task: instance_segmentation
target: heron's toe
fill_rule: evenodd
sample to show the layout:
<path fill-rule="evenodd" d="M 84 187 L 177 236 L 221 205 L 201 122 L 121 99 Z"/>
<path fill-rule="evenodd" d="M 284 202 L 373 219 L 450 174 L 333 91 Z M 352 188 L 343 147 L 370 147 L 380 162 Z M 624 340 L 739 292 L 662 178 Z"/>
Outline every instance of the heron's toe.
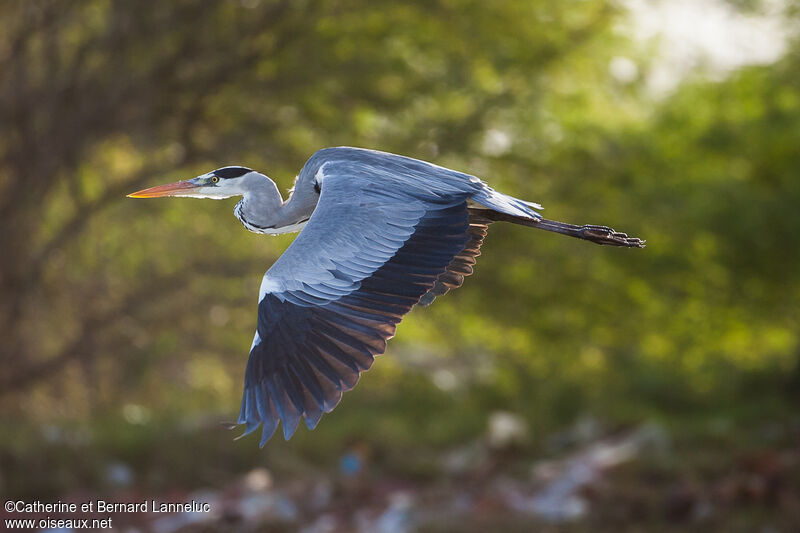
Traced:
<path fill-rule="evenodd" d="M 598 244 L 605 245 L 629 247 L 637 247 L 641 248 L 645 247 L 645 241 L 635 237 L 629 237 L 626 233 L 618 232 L 607 226 L 586 225 L 582 227 L 582 233 L 585 239 L 589 240 Z"/>

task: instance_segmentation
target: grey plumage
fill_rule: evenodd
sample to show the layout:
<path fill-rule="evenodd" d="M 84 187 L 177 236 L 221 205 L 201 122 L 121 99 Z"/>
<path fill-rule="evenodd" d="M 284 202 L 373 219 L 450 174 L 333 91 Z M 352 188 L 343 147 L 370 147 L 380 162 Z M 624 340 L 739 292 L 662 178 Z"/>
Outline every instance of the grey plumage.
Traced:
<path fill-rule="evenodd" d="M 303 230 L 265 274 L 260 288 L 257 331 L 253 341 L 245 375 L 245 385 L 239 421 L 247 434 L 261 426 L 263 446 L 282 420 L 285 439 L 290 438 L 302 418 L 310 429 L 339 402 L 342 392 L 350 389 L 385 347 L 403 316 L 417 303 L 427 305 L 451 289 L 459 287 L 471 272 L 490 223 L 505 221 L 561 233 L 603 244 L 632 247 L 644 246 L 642 241 L 602 226 L 576 226 L 543 219 L 536 209 L 541 207 L 498 192 L 473 176 L 403 156 L 362 149 L 343 147 L 318 150 L 302 168 L 290 198 L 284 203 L 273 182 L 258 172 L 243 172 L 234 166 L 190 180 L 134 193 L 133 197 L 184 196 L 220 198 L 243 195 L 234 212 L 246 228 L 263 234 Z"/>

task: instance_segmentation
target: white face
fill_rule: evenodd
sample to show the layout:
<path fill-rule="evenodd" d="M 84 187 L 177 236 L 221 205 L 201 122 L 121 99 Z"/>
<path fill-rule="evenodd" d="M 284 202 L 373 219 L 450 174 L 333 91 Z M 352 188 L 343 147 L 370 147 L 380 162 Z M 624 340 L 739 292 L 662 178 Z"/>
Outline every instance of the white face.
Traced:
<path fill-rule="evenodd" d="M 222 177 L 216 174 L 217 170 L 189 180 L 187 182 L 196 186 L 193 188 L 188 188 L 177 192 L 174 196 L 197 198 L 224 199 L 244 194 L 244 191 L 242 187 L 244 176 L 253 171 L 249 171 L 241 176 L 228 178 Z"/>
<path fill-rule="evenodd" d="M 155 187 L 133 193 L 129 196 L 134 198 L 175 197 L 222 199 L 243 195 L 246 191 L 245 181 L 252 176 L 261 176 L 256 172 L 244 167 L 224 167 L 192 179 Z"/>

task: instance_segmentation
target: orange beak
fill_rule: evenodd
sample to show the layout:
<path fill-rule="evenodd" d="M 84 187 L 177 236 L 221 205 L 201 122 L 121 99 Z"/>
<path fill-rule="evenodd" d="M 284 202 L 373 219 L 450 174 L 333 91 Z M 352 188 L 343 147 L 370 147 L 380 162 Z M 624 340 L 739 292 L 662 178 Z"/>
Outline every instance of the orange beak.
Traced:
<path fill-rule="evenodd" d="M 127 197 L 134 198 L 151 198 L 160 197 L 177 196 L 189 189 L 193 189 L 199 186 L 189 181 L 180 181 L 174 183 L 157 186 L 138 191 L 127 195 Z"/>

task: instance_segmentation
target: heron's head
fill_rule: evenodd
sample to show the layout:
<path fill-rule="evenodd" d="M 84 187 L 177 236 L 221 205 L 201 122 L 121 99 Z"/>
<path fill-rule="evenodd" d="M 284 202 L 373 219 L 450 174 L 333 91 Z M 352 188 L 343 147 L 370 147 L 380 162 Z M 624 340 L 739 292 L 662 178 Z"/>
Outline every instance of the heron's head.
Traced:
<path fill-rule="evenodd" d="M 227 166 L 191 179 L 149 188 L 132 193 L 127 196 L 132 198 L 181 197 L 222 199 L 245 194 L 250 188 L 248 183 L 252 180 L 264 180 L 265 176 L 248 168 L 239 166 Z"/>

